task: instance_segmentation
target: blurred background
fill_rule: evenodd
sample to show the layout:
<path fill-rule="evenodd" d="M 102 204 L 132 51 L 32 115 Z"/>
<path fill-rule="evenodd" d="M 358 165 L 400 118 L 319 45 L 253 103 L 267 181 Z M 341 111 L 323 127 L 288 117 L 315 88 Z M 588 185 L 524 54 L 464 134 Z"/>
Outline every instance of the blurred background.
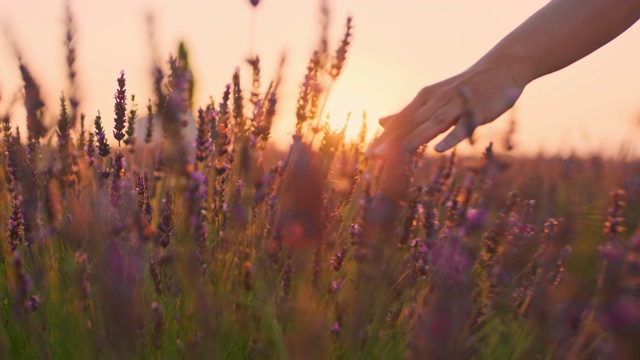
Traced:
<path fill-rule="evenodd" d="M 248 0 L 120 0 L 102 1 L 70 0 L 76 23 L 78 80 L 81 90 L 81 109 L 91 120 L 100 109 L 107 128 L 112 127 L 113 96 L 120 71 L 126 72 L 128 94 L 135 94 L 141 114 L 152 92 L 150 48 L 147 43 L 146 14 L 153 13 L 158 51 L 163 60 L 176 53 L 178 41 L 185 40 L 196 79 L 196 107 L 209 101 L 211 95 L 218 102 L 236 67 L 242 68 L 243 82 L 249 85 L 250 71 L 245 59 L 254 54 L 260 55 L 264 88 L 275 75 L 281 55 L 287 54 L 277 119 L 273 132 L 275 143 L 284 148 L 289 145 L 295 121 L 295 102 L 309 56 L 318 43 L 320 0 L 262 0 L 254 10 Z M 347 133 L 354 137 L 361 122 L 361 113 L 366 110 L 371 136 L 378 129 L 377 118 L 398 111 L 424 86 L 456 74 L 472 64 L 506 34 L 545 4 L 546 0 L 513 1 L 499 0 L 397 0 L 391 1 L 341 0 L 331 2 L 331 48 L 336 48 L 343 34 L 346 16 L 354 17 L 353 40 L 342 75 L 332 87 L 327 109 L 336 128 L 342 125 L 349 111 L 353 114 Z M 478 154 L 489 141 L 500 141 L 508 126 L 510 116 L 516 117 L 515 153 L 527 155 L 543 154 L 625 156 L 640 155 L 640 26 L 636 25 L 612 42 L 569 68 L 535 81 L 525 91 L 512 113 L 478 131 L 476 148 L 465 145 L 463 151 Z M 0 40 L 0 110 L 6 110 L 10 99 L 22 86 L 16 58 L 10 43 L 14 39 L 40 85 L 47 104 L 48 121 L 54 121 L 60 92 L 67 89 L 64 48 L 64 0 L 0 0 L 0 20 L 3 30 Z M 11 112 L 19 125 L 24 117 L 20 105 Z"/>

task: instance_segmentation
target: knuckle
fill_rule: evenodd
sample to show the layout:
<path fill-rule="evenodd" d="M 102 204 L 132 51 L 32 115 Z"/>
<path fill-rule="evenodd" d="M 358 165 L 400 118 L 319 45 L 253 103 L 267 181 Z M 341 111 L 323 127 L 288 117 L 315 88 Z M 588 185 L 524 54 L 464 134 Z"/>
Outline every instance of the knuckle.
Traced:
<path fill-rule="evenodd" d="M 423 88 L 417 93 L 416 99 L 424 101 L 425 100 L 429 97 L 432 92 L 432 87 L 430 86 L 428 86 Z"/>
<path fill-rule="evenodd" d="M 440 127 L 442 127 L 446 125 L 451 123 L 455 115 L 451 109 L 447 108 L 444 108 L 432 115 L 431 122 Z"/>
<path fill-rule="evenodd" d="M 443 112 L 437 112 L 431 117 L 430 122 L 437 126 L 438 126 L 442 125 L 444 121 L 444 117 L 442 113 Z"/>

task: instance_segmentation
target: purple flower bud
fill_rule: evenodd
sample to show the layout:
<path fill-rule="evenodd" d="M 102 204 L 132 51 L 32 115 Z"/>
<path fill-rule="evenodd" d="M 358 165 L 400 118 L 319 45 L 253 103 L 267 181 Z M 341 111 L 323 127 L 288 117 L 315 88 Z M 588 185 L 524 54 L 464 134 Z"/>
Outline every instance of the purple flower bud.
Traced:
<path fill-rule="evenodd" d="M 37 310 L 41 302 L 41 298 L 40 297 L 36 295 L 31 295 L 33 296 L 30 296 L 25 305 L 28 311 L 33 312 Z"/>
<path fill-rule="evenodd" d="M 599 319 L 603 327 L 615 331 L 624 331 L 630 329 L 637 328 L 640 324 L 640 308 L 637 303 L 633 298 L 627 297 L 626 296 L 620 298 L 609 306 L 601 310 Z"/>
<path fill-rule="evenodd" d="M 340 334 L 341 328 L 340 322 L 336 321 L 331 325 L 330 330 L 330 331 L 332 335 L 337 337 Z"/>
<path fill-rule="evenodd" d="M 487 212 L 485 209 L 481 209 L 469 208 L 466 213 L 466 222 L 467 226 L 473 229 L 478 229 L 485 225 L 486 220 L 487 216 Z"/>
<path fill-rule="evenodd" d="M 619 245 L 612 243 L 607 243 L 607 244 L 599 247 L 599 252 L 602 257 L 606 260 L 611 263 L 618 263 L 622 262 L 624 258 L 624 254 L 622 250 Z"/>
<path fill-rule="evenodd" d="M 337 281 L 333 280 L 330 284 L 327 290 L 327 293 L 331 296 L 335 296 L 337 293 L 341 288 L 344 282 L 344 278 Z"/>

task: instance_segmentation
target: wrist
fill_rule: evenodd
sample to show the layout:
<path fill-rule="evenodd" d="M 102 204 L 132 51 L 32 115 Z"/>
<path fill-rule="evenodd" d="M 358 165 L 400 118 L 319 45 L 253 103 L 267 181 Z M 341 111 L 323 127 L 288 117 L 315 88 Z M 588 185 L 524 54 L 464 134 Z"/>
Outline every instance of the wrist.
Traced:
<path fill-rule="evenodd" d="M 513 54 L 503 53 L 496 53 L 492 50 L 475 63 L 471 68 L 488 69 L 496 69 L 503 74 L 507 74 L 515 84 L 518 87 L 523 89 L 532 81 L 539 77 L 536 73 L 535 60 L 530 58 Z"/>

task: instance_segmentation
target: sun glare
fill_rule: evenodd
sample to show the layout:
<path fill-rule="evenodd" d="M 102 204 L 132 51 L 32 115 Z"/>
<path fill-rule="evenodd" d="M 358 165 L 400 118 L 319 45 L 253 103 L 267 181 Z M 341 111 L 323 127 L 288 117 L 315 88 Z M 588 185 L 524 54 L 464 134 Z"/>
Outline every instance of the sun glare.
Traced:
<path fill-rule="evenodd" d="M 357 140 L 362 127 L 363 121 L 366 121 L 366 140 L 370 141 L 379 128 L 378 121 L 380 114 L 379 109 L 373 105 L 379 97 L 375 92 L 368 92 L 363 88 L 355 86 L 348 86 L 344 85 L 329 94 L 324 114 L 327 118 L 332 129 L 339 131 L 346 125 L 346 129 L 345 136 L 346 140 L 351 141 Z"/>

